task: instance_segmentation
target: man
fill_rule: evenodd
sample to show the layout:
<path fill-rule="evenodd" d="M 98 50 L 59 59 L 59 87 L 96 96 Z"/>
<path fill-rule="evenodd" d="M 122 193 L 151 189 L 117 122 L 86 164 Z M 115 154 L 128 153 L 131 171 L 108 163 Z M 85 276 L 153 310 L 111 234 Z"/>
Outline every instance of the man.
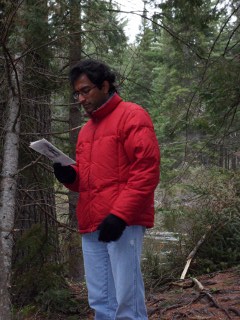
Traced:
<path fill-rule="evenodd" d="M 70 80 L 74 90 L 73 96 L 83 107 L 90 119 L 80 131 L 76 148 L 76 165 L 68 166 L 54 165 L 54 171 L 58 180 L 71 190 L 79 193 L 79 198 L 77 206 L 77 213 L 79 229 L 82 234 L 82 245 L 87 286 L 90 306 L 95 312 L 95 320 L 147 320 L 147 314 L 144 299 L 144 286 L 140 266 L 140 260 L 143 238 L 145 229 L 153 226 L 154 218 L 154 191 L 159 181 L 159 148 L 151 120 L 147 112 L 137 104 L 122 101 L 114 86 L 115 76 L 108 66 L 95 60 L 83 60 L 70 71 Z"/>

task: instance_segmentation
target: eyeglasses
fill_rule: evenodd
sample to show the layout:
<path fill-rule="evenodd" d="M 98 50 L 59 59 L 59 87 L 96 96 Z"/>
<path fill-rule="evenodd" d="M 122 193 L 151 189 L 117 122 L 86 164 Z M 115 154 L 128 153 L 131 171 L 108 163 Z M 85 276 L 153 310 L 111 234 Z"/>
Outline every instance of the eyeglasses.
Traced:
<path fill-rule="evenodd" d="M 90 92 L 90 91 L 96 87 L 97 87 L 96 85 L 92 87 L 88 87 L 88 86 L 82 88 L 81 90 L 73 92 L 73 96 L 74 100 L 78 100 L 80 95 L 84 97 L 86 97 Z"/>

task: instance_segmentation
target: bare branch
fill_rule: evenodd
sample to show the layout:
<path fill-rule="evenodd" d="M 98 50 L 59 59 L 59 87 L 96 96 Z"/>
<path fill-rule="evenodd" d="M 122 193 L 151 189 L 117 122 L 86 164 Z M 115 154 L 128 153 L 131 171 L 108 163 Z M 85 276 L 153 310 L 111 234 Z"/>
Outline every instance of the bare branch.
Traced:
<path fill-rule="evenodd" d="M 32 136 L 37 135 L 37 136 L 56 135 L 60 135 L 66 133 L 67 133 L 78 130 L 79 129 L 83 126 L 81 125 L 79 126 L 78 126 L 74 128 L 60 132 L 43 132 L 39 133 L 41 132 L 35 133 L 36 132 L 28 133 L 22 133 L 19 135 L 24 136 L 28 136 L 28 135 Z"/>
<path fill-rule="evenodd" d="M 1 38 L 2 46 L 5 43 L 8 35 L 9 30 L 12 25 L 12 22 L 18 11 L 21 5 L 23 4 L 24 0 L 22 0 L 17 4 L 17 6 L 15 2 L 12 2 L 12 4 L 16 5 L 16 7 L 14 11 L 13 9 L 12 15 L 11 13 L 7 19 L 7 20 L 11 20 L 5 24 L 6 28 L 5 27 L 5 32 Z"/>
<path fill-rule="evenodd" d="M 238 10 L 240 8 L 240 4 L 230 15 L 226 20 L 224 24 L 222 26 L 220 30 L 218 35 L 213 43 L 213 44 L 209 52 L 208 59 L 209 59 L 212 53 L 217 42 L 225 28 L 228 23 L 232 17 Z"/>
<path fill-rule="evenodd" d="M 42 155 L 40 155 L 37 159 L 33 161 L 24 167 L 18 170 L 19 171 L 15 174 L 17 175 L 26 169 L 36 164 L 42 157 Z"/>
<path fill-rule="evenodd" d="M 240 22 L 234 29 L 231 34 L 225 47 L 224 51 L 223 56 L 225 56 L 228 50 L 228 47 L 231 41 L 231 40 L 235 33 L 238 29 L 240 26 Z M 230 48 L 230 49 L 234 48 L 234 47 L 236 44 L 235 45 Z"/>

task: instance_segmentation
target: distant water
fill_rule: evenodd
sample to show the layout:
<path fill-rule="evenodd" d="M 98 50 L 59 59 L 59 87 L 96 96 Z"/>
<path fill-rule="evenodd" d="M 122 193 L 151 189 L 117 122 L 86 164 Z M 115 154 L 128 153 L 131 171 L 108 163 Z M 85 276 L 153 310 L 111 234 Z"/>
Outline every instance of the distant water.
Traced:
<path fill-rule="evenodd" d="M 170 242 L 174 241 L 174 242 L 179 240 L 179 233 L 170 232 L 166 231 L 160 232 L 162 231 L 147 231 L 145 237 L 148 238 L 154 239 L 159 241 L 163 243 Z"/>
<path fill-rule="evenodd" d="M 148 252 L 149 253 L 159 256 L 160 260 L 160 264 L 162 265 L 167 263 L 166 255 L 170 253 L 177 244 L 179 240 L 180 234 L 172 232 L 167 231 L 163 231 L 147 230 L 145 236 L 144 240 L 143 253 L 143 260 L 145 260 Z"/>

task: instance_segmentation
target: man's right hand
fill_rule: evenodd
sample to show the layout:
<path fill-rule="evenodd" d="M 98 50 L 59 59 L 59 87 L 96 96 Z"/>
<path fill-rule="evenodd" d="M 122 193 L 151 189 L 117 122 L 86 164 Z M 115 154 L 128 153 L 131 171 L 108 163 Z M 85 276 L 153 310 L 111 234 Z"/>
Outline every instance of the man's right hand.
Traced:
<path fill-rule="evenodd" d="M 67 184 L 69 183 L 73 183 L 75 181 L 76 177 L 76 173 L 74 169 L 69 165 L 70 166 L 63 166 L 59 163 L 55 163 L 53 164 L 54 172 L 55 176 L 59 182 Z"/>

